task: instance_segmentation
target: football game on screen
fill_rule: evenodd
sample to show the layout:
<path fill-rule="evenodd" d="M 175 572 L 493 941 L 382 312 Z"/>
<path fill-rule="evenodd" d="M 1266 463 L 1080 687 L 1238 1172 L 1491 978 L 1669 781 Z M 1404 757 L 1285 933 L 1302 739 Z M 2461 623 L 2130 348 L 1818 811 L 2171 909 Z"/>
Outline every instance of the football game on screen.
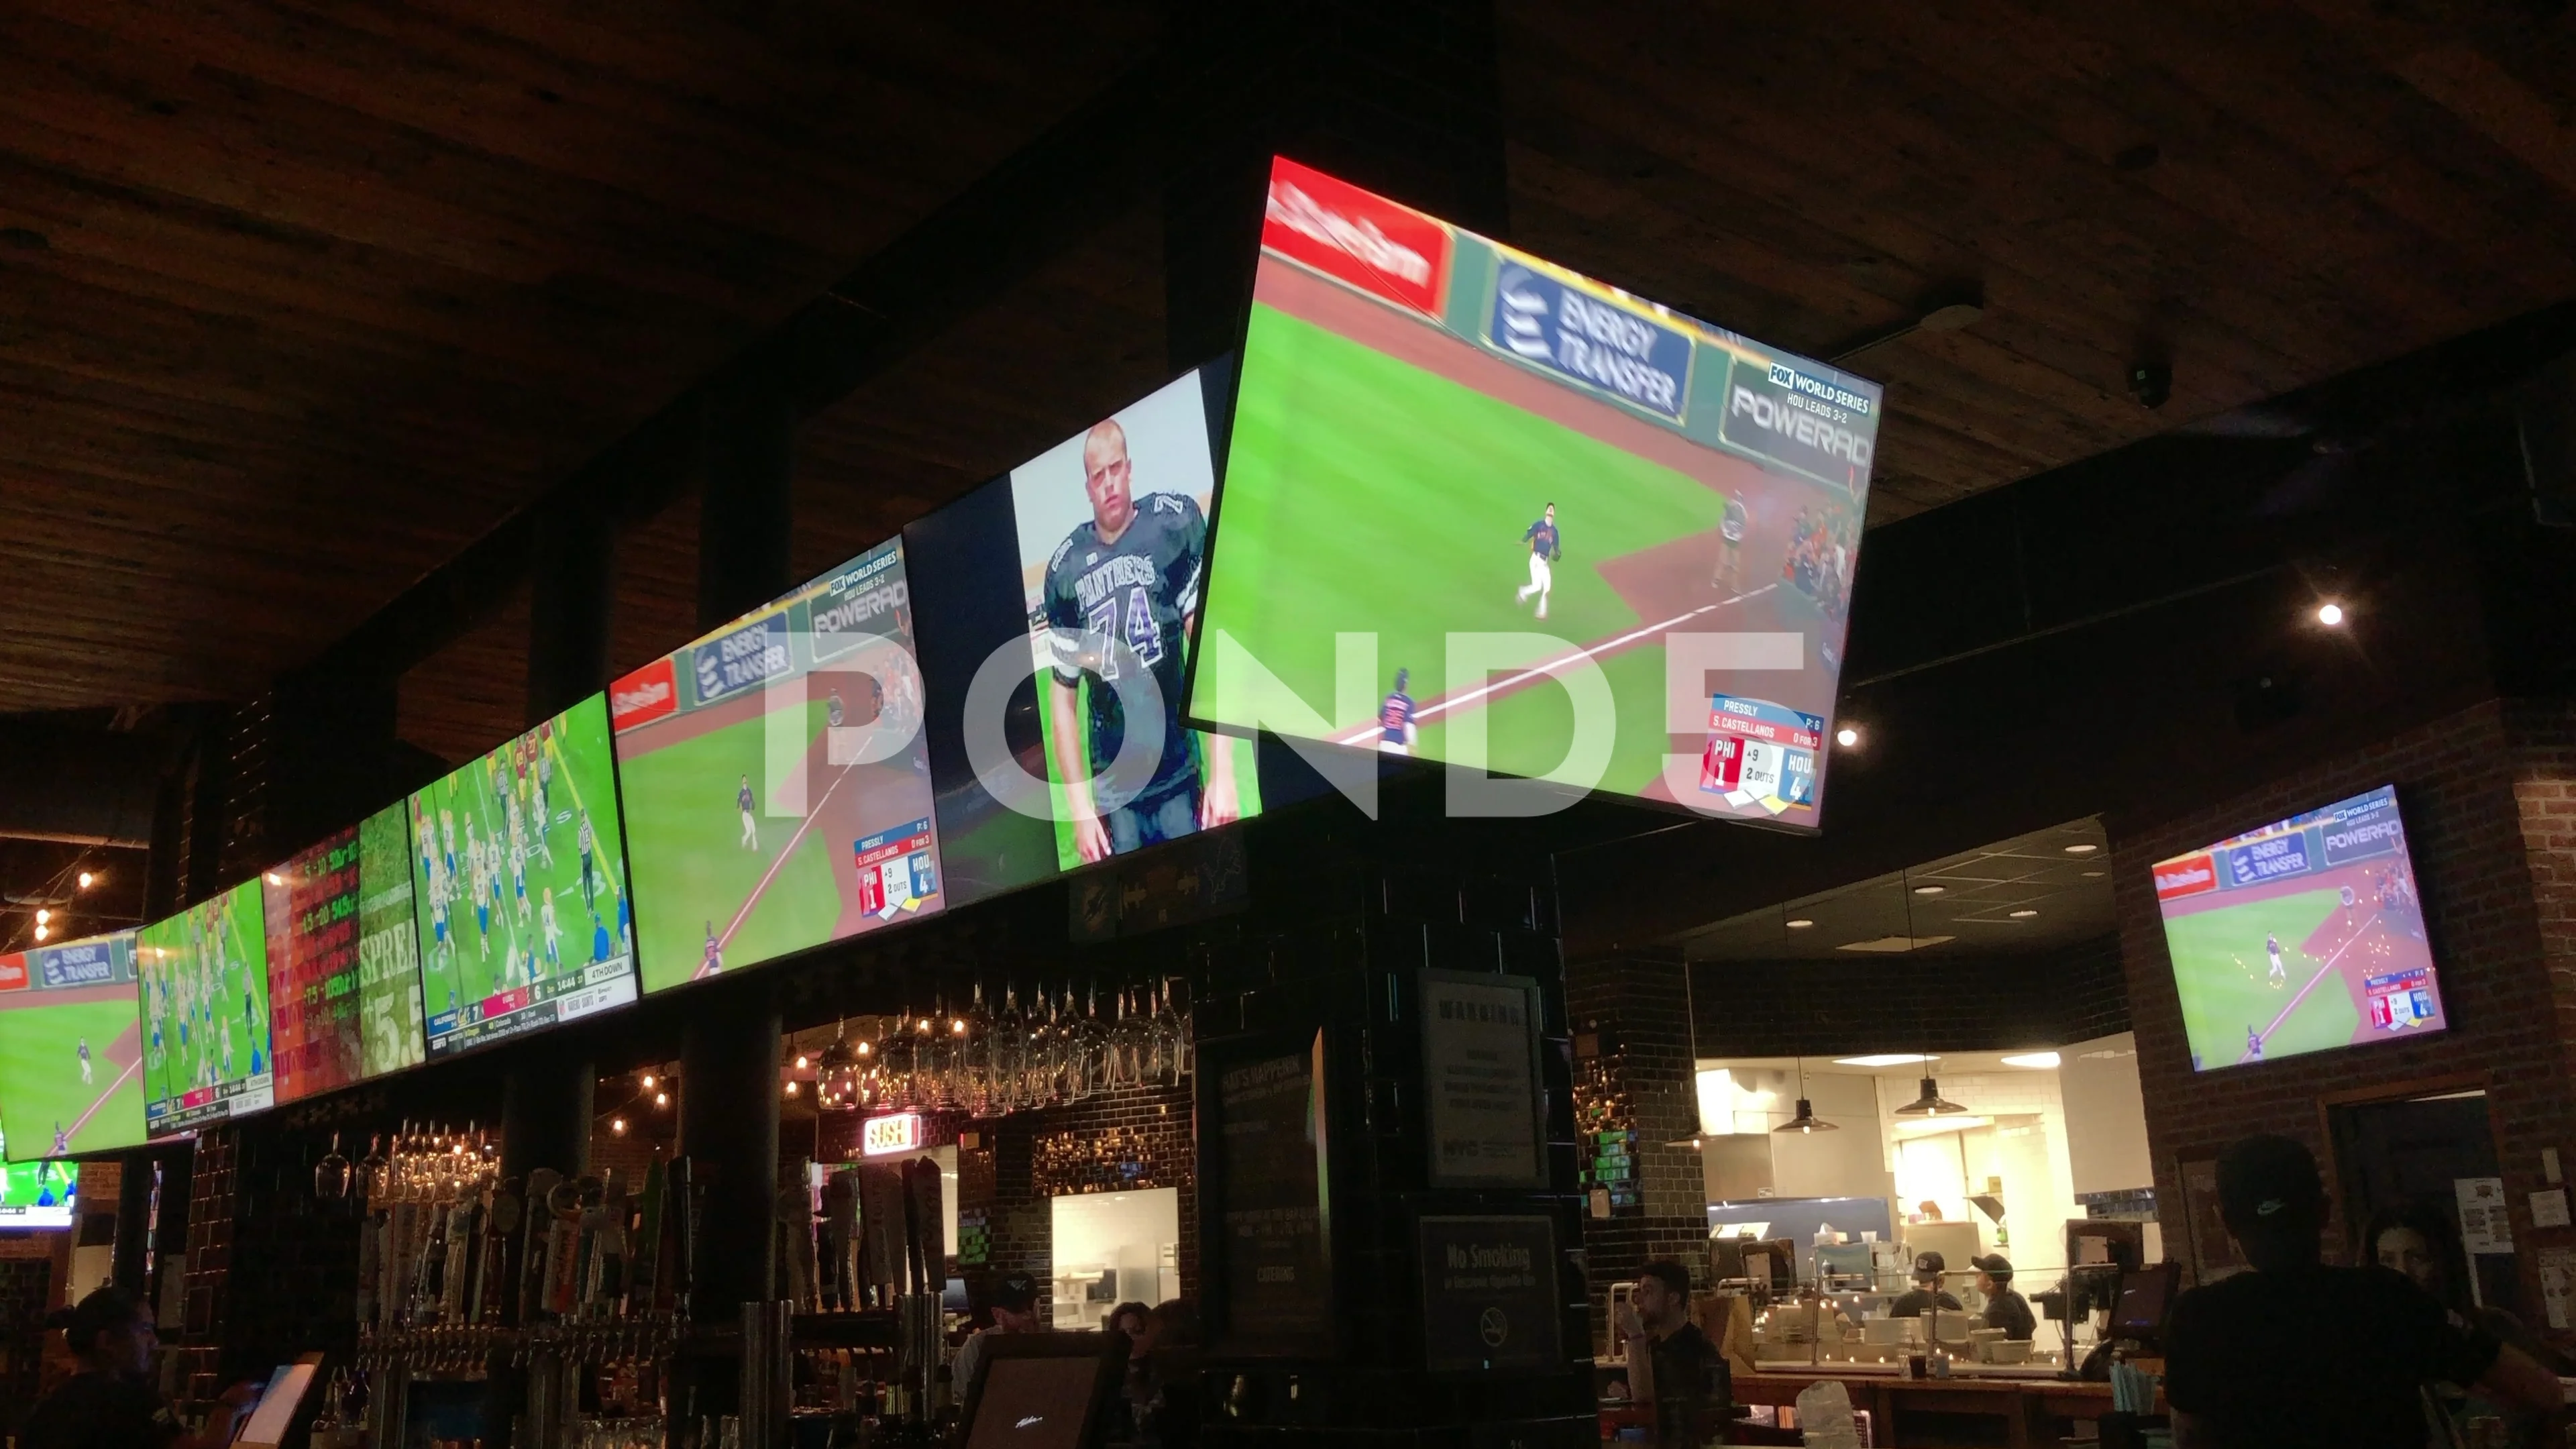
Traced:
<path fill-rule="evenodd" d="M 604 694 L 593 697 L 460 768 L 411 797 L 412 865 L 427 1051 L 434 1058 L 634 1001 L 631 905 Z"/>
<path fill-rule="evenodd" d="M 0 1170 L 0 1228 L 66 1228 L 73 1223 L 77 1205 L 78 1165 L 43 1160 L 7 1162 Z M 5 1142 L 0 1140 L 0 1151 L 5 1151 Z"/>
<path fill-rule="evenodd" d="M 144 1025 L 145 1125 L 154 1139 L 184 1133 L 269 1107 L 274 1099 L 271 1023 L 262 883 L 254 878 L 140 930 L 134 950 Z"/>
<path fill-rule="evenodd" d="M 2337 1047 L 2441 1031 L 2447 1024 L 2394 788 L 2385 786 L 2154 865 L 2154 879 L 2194 1068 L 2205 1070 Z"/>
<path fill-rule="evenodd" d="M 264 874 L 276 1100 L 285 1103 L 415 1065 L 424 1058 L 408 812 L 398 803 L 329 838 Z"/>
<path fill-rule="evenodd" d="M 1564 779 L 1577 723 L 1564 671 L 1597 668 L 1616 712 L 1597 789 L 1686 804 L 1703 813 L 1804 828 L 1816 826 L 1881 395 L 1877 385 L 1688 317 L 1282 159 L 1274 166 L 1209 572 L 1191 718 L 1231 729 L 1282 729 L 1302 708 L 1326 713 L 1325 738 L 1356 748 L 1456 760 L 1460 724 L 1480 726 L 1496 774 Z M 1364 707 L 1336 698 L 1337 634 L 1375 637 L 1377 685 Z M 1732 664 L 1705 669 L 1683 636 L 1759 636 Z M 1449 677 L 1452 639 L 1504 635 L 1463 658 L 1473 677 Z M 1220 630 L 1261 669 L 1227 668 Z"/>
<path fill-rule="evenodd" d="M 652 993 L 935 912 L 945 903 L 904 547 L 897 539 L 612 685 L 610 700 L 628 829 L 628 856 L 642 903 L 636 934 L 644 990 Z"/>
<path fill-rule="evenodd" d="M 14 1161 L 114 1150 L 145 1141 L 144 1029 L 138 1016 L 134 932 L 130 931 L 0 956 L 0 1132 Z"/>

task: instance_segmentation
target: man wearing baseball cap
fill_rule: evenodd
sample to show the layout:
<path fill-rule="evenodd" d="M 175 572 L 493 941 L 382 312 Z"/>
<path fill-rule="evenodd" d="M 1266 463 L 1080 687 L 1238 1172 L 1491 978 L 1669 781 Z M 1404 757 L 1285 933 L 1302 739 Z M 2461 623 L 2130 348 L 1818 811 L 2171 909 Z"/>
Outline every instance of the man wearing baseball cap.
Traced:
<path fill-rule="evenodd" d="M 2011 1287 L 2014 1270 L 2010 1261 L 1998 1254 L 1986 1254 L 1969 1260 L 1978 1271 L 1977 1288 L 1984 1297 L 1983 1322 L 1986 1327 L 2002 1329 L 2009 1340 L 2030 1340 L 2034 1335 L 2036 1320 L 2027 1300 Z"/>
<path fill-rule="evenodd" d="M 2329 1207 L 2315 1159 L 2305 1146 L 2291 1138 L 2261 1134 L 2230 1145 L 2216 1165 L 2222 1219 L 2252 1270 L 2194 1288 L 2176 1300 L 2165 1332 L 2168 1397 L 2177 1449 L 2235 1449 L 2239 1446 L 2331 1446 L 2335 1449 L 2421 1449 L 2428 1438 L 2421 1389 L 2431 1383 L 2473 1384 L 2498 1401 L 2540 1412 L 2555 1412 L 2564 1396 L 2556 1379 L 2527 1356 L 2478 1329 L 2454 1326 L 2440 1303 L 2404 1277 L 2385 1268 L 2332 1266 L 2321 1263 L 2321 1237 Z"/>
<path fill-rule="evenodd" d="M 991 1299 L 992 1326 L 975 1332 L 960 1345 L 951 1367 L 952 1394 L 962 1403 L 974 1384 L 975 1375 L 989 1335 L 1035 1332 L 1042 1328 L 1036 1306 L 1037 1289 L 1035 1280 L 1027 1274 L 1012 1274 L 997 1280 Z"/>
<path fill-rule="evenodd" d="M 1962 1302 L 1941 1287 L 1946 1265 L 1945 1257 L 1937 1251 L 1926 1251 L 1915 1257 L 1912 1275 L 1916 1287 L 1894 1300 L 1888 1310 L 1889 1317 L 1919 1317 L 1936 1307 L 1943 1312 L 1963 1312 Z"/>

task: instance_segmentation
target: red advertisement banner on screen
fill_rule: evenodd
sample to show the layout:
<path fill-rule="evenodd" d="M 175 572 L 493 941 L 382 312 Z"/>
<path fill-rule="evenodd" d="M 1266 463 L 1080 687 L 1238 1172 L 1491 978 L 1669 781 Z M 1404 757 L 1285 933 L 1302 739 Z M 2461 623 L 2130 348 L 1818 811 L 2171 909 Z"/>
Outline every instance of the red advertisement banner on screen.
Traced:
<path fill-rule="evenodd" d="M 675 672 L 671 658 L 666 657 L 616 681 L 609 690 L 613 731 L 620 732 L 658 720 L 675 712 L 678 707 Z"/>
<path fill-rule="evenodd" d="M 2154 878 L 2158 899 L 2164 901 L 2203 893 L 2217 888 L 2217 876 L 2212 856 L 2208 852 L 2159 863 L 2154 868 Z"/>
<path fill-rule="evenodd" d="M 1445 227 L 1434 219 L 1281 157 L 1273 162 L 1262 241 L 1265 248 L 1385 300 L 1438 318 L 1450 267 L 1450 237 Z"/>
<path fill-rule="evenodd" d="M 0 956 L 0 991 L 10 991 L 26 989 L 29 983 L 29 974 L 26 960 L 23 955 Z"/>

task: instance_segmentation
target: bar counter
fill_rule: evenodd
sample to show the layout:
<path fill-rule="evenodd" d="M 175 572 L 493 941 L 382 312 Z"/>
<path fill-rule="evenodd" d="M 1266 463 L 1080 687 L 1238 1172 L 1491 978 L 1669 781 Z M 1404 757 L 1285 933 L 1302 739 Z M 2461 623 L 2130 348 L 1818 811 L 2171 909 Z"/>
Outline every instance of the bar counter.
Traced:
<path fill-rule="evenodd" d="M 1739 1404 L 1795 1407 L 1799 1392 L 1818 1380 L 1835 1379 L 1845 1384 L 1855 1410 L 1871 1413 L 1875 1444 L 1900 1448 L 1908 1444 L 1903 1423 L 1909 1413 L 1975 1414 L 2001 1418 L 2004 1428 L 2002 1443 L 2012 1449 L 2052 1449 L 2067 1442 L 2057 1429 L 2058 1420 L 2097 1420 L 2113 1408 L 2110 1383 L 2057 1379 L 2055 1368 L 2024 1369 L 2001 1365 L 1971 1366 L 1946 1379 L 1906 1379 L 1895 1366 L 1839 1364 L 1832 1365 L 1764 1364 L 1754 1373 L 1733 1376 L 1734 1399 Z M 2154 1409 L 2163 1413 L 2161 1392 Z"/>

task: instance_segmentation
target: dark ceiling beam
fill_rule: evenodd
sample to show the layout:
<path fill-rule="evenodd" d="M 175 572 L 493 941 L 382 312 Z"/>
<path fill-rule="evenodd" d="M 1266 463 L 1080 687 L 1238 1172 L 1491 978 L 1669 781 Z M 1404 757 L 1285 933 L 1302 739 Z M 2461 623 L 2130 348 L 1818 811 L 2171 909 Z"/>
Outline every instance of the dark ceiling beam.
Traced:
<path fill-rule="evenodd" d="M 1032 142 L 869 258 L 820 296 L 656 412 L 597 458 L 403 592 L 304 668 L 308 671 L 361 668 L 398 676 L 502 608 L 528 573 L 538 514 L 587 492 L 626 528 L 647 521 L 696 481 L 706 420 L 757 394 L 784 396 L 802 420 L 894 367 L 956 320 L 1006 295 L 1009 289 L 1178 180 L 1224 165 L 1282 135 L 1305 100 L 1340 72 L 1319 59 L 1366 41 L 1366 18 L 1317 4 L 1265 8 L 1238 24 L 1177 26 L 1181 40 L 1155 49 Z"/>

